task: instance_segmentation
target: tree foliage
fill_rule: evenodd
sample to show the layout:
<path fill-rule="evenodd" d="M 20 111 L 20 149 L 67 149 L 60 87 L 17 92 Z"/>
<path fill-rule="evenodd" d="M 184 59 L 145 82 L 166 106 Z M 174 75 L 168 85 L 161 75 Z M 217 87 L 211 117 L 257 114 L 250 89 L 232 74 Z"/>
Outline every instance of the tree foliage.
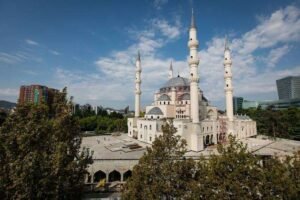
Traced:
<path fill-rule="evenodd" d="M 50 107 L 44 104 L 34 105 L 29 104 L 17 106 L 15 113 L 11 114 L 3 125 L 0 130 L 0 199 L 79 199 L 82 191 L 84 177 L 86 168 L 92 161 L 90 156 L 79 151 L 81 142 L 80 133 L 80 128 L 78 122 L 70 113 L 71 102 L 66 99 L 66 88 L 62 92 L 55 95 L 53 104 Z"/>
<path fill-rule="evenodd" d="M 300 140 L 300 110 L 297 108 L 291 107 L 287 109 L 283 110 L 275 110 L 270 107 L 269 109 L 263 110 L 259 108 L 257 109 L 253 109 L 239 110 L 238 113 L 241 114 L 245 114 L 249 116 L 257 122 L 257 127 L 258 133 L 274 137 L 278 137 L 292 139 L 296 139 Z"/>
<path fill-rule="evenodd" d="M 180 199 L 184 199 L 190 190 L 189 186 L 193 179 L 192 176 L 195 165 L 193 159 L 186 159 L 182 156 L 186 153 L 186 141 L 180 139 L 180 136 L 176 136 L 173 134 L 177 131 L 171 124 L 167 123 L 163 128 L 163 135 L 158 137 L 153 143 L 152 148 L 147 148 L 147 151 L 144 156 L 140 159 L 139 164 L 134 167 L 132 176 L 127 183 L 122 199 L 172 199 L 176 198 Z"/>
<path fill-rule="evenodd" d="M 1 109 L 0 110 L 0 128 L 1 126 L 4 122 L 8 115 L 6 111 Z"/>
<path fill-rule="evenodd" d="M 202 156 L 197 160 L 186 159 L 184 155 L 187 151 L 185 141 L 174 135 L 176 131 L 172 124 L 166 124 L 163 129 L 163 135 L 157 138 L 153 143 L 152 148 L 148 148 L 144 156 L 140 159 L 139 164 L 134 167 L 132 176 L 127 183 L 122 198 L 125 199 L 190 199 L 213 199 L 226 199 L 230 200 L 239 199 L 299 199 L 300 195 L 300 152 L 284 160 L 280 160 L 275 157 L 270 157 L 266 158 L 257 156 L 248 151 L 246 146 L 232 137 L 229 137 L 229 142 L 225 145 L 219 145 L 217 154 L 207 157 Z"/>
<path fill-rule="evenodd" d="M 201 158 L 197 165 L 197 171 L 195 175 L 197 182 L 193 187 L 192 195 L 190 199 L 226 199 L 230 200 L 239 199 L 290 199 L 295 196 L 295 182 L 290 178 L 291 173 L 287 165 L 283 163 L 276 158 L 269 158 L 265 160 L 250 153 L 245 145 L 231 137 L 229 139 L 229 144 L 226 146 L 218 145 L 218 155 L 213 155 L 207 159 Z"/>

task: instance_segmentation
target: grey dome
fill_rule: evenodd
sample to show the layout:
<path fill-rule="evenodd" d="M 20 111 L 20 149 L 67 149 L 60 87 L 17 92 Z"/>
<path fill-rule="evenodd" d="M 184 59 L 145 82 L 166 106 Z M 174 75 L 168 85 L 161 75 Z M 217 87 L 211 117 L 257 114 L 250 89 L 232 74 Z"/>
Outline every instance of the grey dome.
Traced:
<path fill-rule="evenodd" d="M 183 78 L 183 77 L 178 76 L 173 78 L 172 78 L 165 83 L 163 87 L 164 88 L 172 87 L 183 86 L 189 86 L 190 82 L 187 78 Z"/>
<path fill-rule="evenodd" d="M 169 96 L 165 94 L 161 95 L 158 99 L 158 101 L 170 101 L 171 100 Z"/>
<path fill-rule="evenodd" d="M 185 94 L 181 95 L 179 99 L 182 100 L 190 100 L 190 94 L 188 93 L 183 93 Z"/>
<path fill-rule="evenodd" d="M 147 115 L 163 115 L 163 113 L 160 108 L 156 107 L 154 107 L 148 111 Z"/>

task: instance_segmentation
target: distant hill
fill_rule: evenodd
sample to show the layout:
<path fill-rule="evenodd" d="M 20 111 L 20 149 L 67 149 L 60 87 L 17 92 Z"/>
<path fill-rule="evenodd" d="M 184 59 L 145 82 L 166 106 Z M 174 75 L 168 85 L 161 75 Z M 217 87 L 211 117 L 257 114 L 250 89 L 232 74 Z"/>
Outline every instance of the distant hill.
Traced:
<path fill-rule="evenodd" d="M 7 110 L 11 109 L 16 106 L 16 103 L 11 102 L 3 100 L 0 100 L 0 108 Z"/>

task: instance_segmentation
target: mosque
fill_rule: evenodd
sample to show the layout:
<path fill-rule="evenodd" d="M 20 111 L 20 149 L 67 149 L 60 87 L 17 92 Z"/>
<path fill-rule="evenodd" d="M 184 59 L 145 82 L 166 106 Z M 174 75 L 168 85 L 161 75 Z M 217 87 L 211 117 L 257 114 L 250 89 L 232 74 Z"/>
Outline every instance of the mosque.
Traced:
<path fill-rule="evenodd" d="M 85 183 L 90 190 L 101 191 L 108 189 L 110 191 L 119 191 L 119 186 L 123 184 L 132 174 L 133 167 L 139 163 L 139 159 L 147 152 L 147 147 L 150 147 L 155 138 L 163 134 L 161 127 L 166 123 L 166 119 L 173 119 L 173 124 L 178 129 L 176 133 L 187 141 L 188 152 L 186 152 L 185 157 L 199 160 L 200 156 L 208 157 L 214 154 L 218 154 L 217 148 L 209 148 L 209 146 L 219 143 L 224 143 L 229 135 L 233 135 L 246 145 L 248 149 L 252 154 L 266 158 L 273 156 L 283 158 L 287 156 L 292 156 L 294 152 L 300 150 L 300 143 L 296 141 L 276 138 L 276 140 L 270 139 L 265 136 L 257 135 L 256 122 L 245 116 L 233 116 L 233 103 L 232 99 L 233 95 L 232 76 L 231 69 L 232 63 L 230 50 L 227 42 L 225 43 L 224 60 L 224 87 L 226 103 L 226 114 L 220 114 L 216 107 L 212 106 L 199 88 L 198 65 L 199 65 L 197 31 L 193 14 L 189 34 L 188 46 L 190 51 L 189 56 L 188 63 L 190 71 L 189 78 L 179 77 L 181 76 L 173 77 L 173 72 L 172 65 L 170 66 L 168 79 L 164 85 L 154 94 L 154 101 L 151 105 L 146 107 L 146 112 L 144 117 L 140 116 L 141 82 L 141 58 L 139 53 L 136 62 L 135 97 L 135 116 L 132 118 L 128 118 L 128 134 L 112 135 L 100 135 L 89 137 L 82 137 L 81 151 L 90 152 L 93 158 L 93 164 L 88 167 Z M 98 186 L 105 183 L 106 187 Z"/>
<path fill-rule="evenodd" d="M 229 134 L 239 139 L 243 139 L 257 135 L 256 122 L 251 119 L 247 116 L 238 116 L 233 114 L 233 103 L 232 99 L 233 95 L 232 74 L 231 69 L 232 65 L 231 54 L 227 41 L 225 42 L 224 59 L 224 77 L 225 87 L 224 87 L 226 103 L 226 114 L 220 114 L 215 106 L 211 105 L 204 95 L 202 90 L 199 89 L 199 79 L 198 68 L 199 64 L 198 51 L 199 42 L 197 38 L 197 29 L 195 23 L 194 15 L 192 14 L 188 43 L 189 53 L 188 66 L 189 64 L 189 78 L 178 76 L 174 78 L 173 73 L 172 62 L 170 66 L 168 79 L 164 85 L 154 94 L 154 101 L 151 105 L 146 107 L 146 112 L 144 117 L 140 117 L 141 85 L 141 58 L 139 52 L 136 60 L 135 97 L 135 116 L 132 118 L 128 118 L 128 136 L 150 145 L 159 135 L 162 135 L 162 125 L 167 121 L 164 119 L 173 119 L 173 124 L 177 129 L 176 133 L 186 140 L 188 150 L 198 152 L 204 150 L 207 146 L 219 143 L 225 142 Z"/>

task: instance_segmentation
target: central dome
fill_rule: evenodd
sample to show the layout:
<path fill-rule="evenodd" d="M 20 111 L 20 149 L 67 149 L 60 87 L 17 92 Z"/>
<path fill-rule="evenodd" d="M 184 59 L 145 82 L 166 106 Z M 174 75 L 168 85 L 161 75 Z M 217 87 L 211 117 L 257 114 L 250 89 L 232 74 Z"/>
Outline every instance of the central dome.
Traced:
<path fill-rule="evenodd" d="M 176 87 L 181 86 L 188 86 L 190 85 L 190 81 L 186 78 L 185 78 L 178 76 L 173 78 L 172 78 L 165 83 L 162 88 Z"/>

